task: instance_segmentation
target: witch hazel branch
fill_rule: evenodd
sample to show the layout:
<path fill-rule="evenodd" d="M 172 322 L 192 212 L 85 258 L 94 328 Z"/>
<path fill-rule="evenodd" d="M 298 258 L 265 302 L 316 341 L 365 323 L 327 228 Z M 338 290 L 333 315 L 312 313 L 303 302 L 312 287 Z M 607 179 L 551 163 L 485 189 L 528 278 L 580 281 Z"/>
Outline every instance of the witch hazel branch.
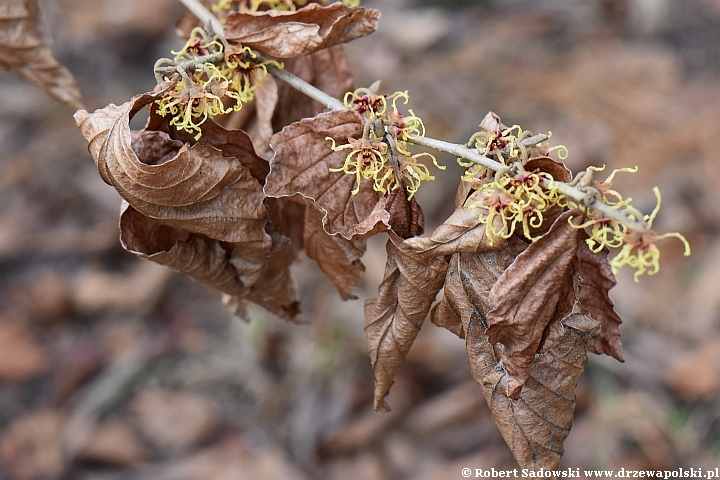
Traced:
<path fill-rule="evenodd" d="M 468 169 L 461 180 L 471 183 L 479 192 L 468 201 L 471 206 L 482 207 L 480 217 L 482 222 L 488 224 L 486 235 L 508 238 L 520 227 L 525 237 L 534 240 L 530 230 L 540 228 L 546 212 L 556 206 L 582 209 L 586 219 L 578 224 L 569 220 L 575 228 L 591 228 L 587 242 L 592 251 L 598 252 L 605 248 L 622 248 L 610 263 L 614 273 L 626 265 L 634 269 L 636 282 L 642 274 L 654 275 L 659 271 L 660 252 L 656 244 L 660 240 L 674 236 L 683 243 L 685 257 L 690 255 L 690 246 L 684 236 L 677 232 L 658 234 L 651 229 L 660 208 L 661 196 L 657 186 L 653 190 L 658 203 L 650 215 L 644 215 L 631 205 L 631 201 L 612 189 L 612 180 L 618 172 L 635 173 L 637 168 L 620 168 L 610 173 L 605 180 L 595 180 L 596 172 L 602 172 L 604 168 L 591 167 L 580 173 L 570 182 L 564 182 L 543 171 L 528 171 L 524 168 L 531 157 L 545 157 L 553 150 L 564 152 L 561 158 L 566 158 L 568 153 L 564 146 L 550 147 L 546 142 L 550 135 L 535 135 L 516 124 L 508 129 L 494 113 L 489 113 L 480 125 L 481 130 L 464 145 L 426 137 L 423 121 L 410 110 L 410 117 L 404 117 L 397 109 L 397 99 L 402 98 L 407 104 L 408 92 L 400 92 L 390 95 L 379 95 L 371 88 L 348 93 L 342 107 L 363 113 L 372 127 L 363 131 L 363 138 L 337 148 L 333 143 L 333 149 L 346 148 L 350 150 L 343 172 L 357 176 L 359 185 L 361 178 L 373 178 L 377 189 L 384 191 L 386 183 L 392 190 L 400 186 L 399 178 L 405 177 L 409 198 L 414 195 L 422 181 L 435 179 L 424 165 L 418 166 L 418 156 L 427 155 L 437 167 L 435 157 L 430 154 L 411 155 L 406 149 L 391 149 L 392 143 L 413 144 L 456 155 L 460 164 Z M 303 80 L 272 66 L 269 72 L 331 109 L 339 109 L 339 102 L 315 94 L 315 90 Z M 386 113 L 388 100 L 392 100 L 392 109 Z M 500 225 L 495 226 L 495 218 L 500 219 Z"/>
<path fill-rule="evenodd" d="M 253 303 L 287 320 L 301 322 L 300 303 L 289 266 L 303 253 L 316 262 L 344 299 L 352 299 L 364 267 L 361 261 L 370 235 L 388 233 L 386 270 L 376 298 L 365 301 L 365 330 L 375 383 L 374 407 L 381 412 L 390 408 L 384 399 L 426 318 L 464 339 L 472 372 L 513 455 L 524 468 L 556 468 L 573 418 L 575 387 L 587 361 L 587 351 L 623 360 L 619 318 L 609 295 L 620 267 L 635 269 L 634 279 L 660 271 L 658 241 L 675 237 L 689 256 L 691 247 L 681 233 L 657 233 L 652 229 L 661 205 L 660 191 L 653 189 L 658 203 L 650 214 L 641 213 L 612 185 L 616 176 L 636 172 L 636 167 L 605 171 L 592 166 L 574 176 L 561 161 L 569 154 L 566 147 L 550 145 L 551 134 L 533 133 L 517 125 L 507 126 L 490 111 L 467 142 L 460 144 L 427 137 L 425 122 L 409 107 L 409 92 L 381 93 L 380 82 L 355 90 L 341 45 L 374 32 L 381 13 L 347 2 L 295 0 L 224 0 L 205 4 L 198 0 L 181 0 L 193 14 L 179 19 L 185 46 L 155 64 L 156 88 L 120 106 L 110 105 L 91 114 L 81 109 L 75 116 L 104 181 L 114 186 L 125 201 L 120 221 L 122 246 L 141 257 L 166 265 L 220 290 L 234 313 L 244 318 Z M 453 214 L 429 236 L 424 236 L 424 216 L 415 193 L 444 169 L 433 154 L 421 149 L 451 153 L 463 168 Z M 131 131 L 130 120 L 141 108 L 148 108 L 151 116 L 144 130 Z M 609 248 L 619 252 L 609 261 Z"/>
<path fill-rule="evenodd" d="M 161 100 L 161 113 L 173 113 L 178 127 L 200 132 L 199 126 L 205 119 L 239 109 L 243 101 L 252 100 L 253 83 L 260 84 L 267 72 L 332 110 L 347 109 L 357 111 L 365 117 L 366 126 L 360 139 L 348 139 L 348 144 L 330 146 L 334 151 L 348 150 L 342 172 L 356 177 L 356 194 L 363 179 L 371 179 L 375 190 L 385 193 L 404 187 L 410 200 L 423 182 L 435 179 L 420 159 L 424 156 L 441 169 L 433 155 L 428 153 L 412 154 L 405 148 L 409 143 L 456 155 L 462 166 L 468 168 L 461 181 L 470 183 L 477 192 L 468 202 L 469 206 L 478 208 L 481 221 L 487 224 L 486 234 L 491 241 L 493 237 L 507 238 L 519 230 L 528 240 L 536 239 L 531 230 L 540 228 L 548 211 L 555 207 L 582 208 L 585 221 L 570 224 L 577 228 L 590 228 L 589 246 L 594 253 L 608 247 L 622 249 L 610 262 L 614 273 L 625 265 L 635 269 L 635 281 L 643 274 L 653 275 L 659 271 L 660 252 L 656 244 L 660 240 L 673 236 L 683 243 L 685 256 L 690 256 L 690 247 L 684 236 L 677 232 L 658 234 L 651 229 L 662 202 L 659 189 L 653 189 L 658 204 L 651 214 L 643 215 L 611 187 L 616 173 L 637 171 L 626 168 L 614 170 L 605 180 L 596 180 L 595 175 L 603 168 L 591 167 L 580 173 L 570 182 L 564 182 L 543 171 L 528 171 L 524 168 L 531 157 L 547 156 L 552 150 L 561 150 L 565 159 L 568 153 L 564 146 L 548 147 L 548 135 L 534 135 L 518 125 L 508 128 L 492 112 L 480 125 L 481 129 L 463 146 L 425 136 L 425 126 L 411 109 L 406 117 L 398 109 L 398 100 L 409 103 L 408 91 L 385 95 L 378 93 L 379 84 L 347 93 L 343 102 L 325 93 L 284 69 L 280 63 L 266 60 L 248 48 L 241 50 L 245 58 L 238 62 L 234 54 L 207 61 L 193 71 L 204 77 L 202 89 L 178 67 L 178 58 L 194 52 L 202 61 L 212 47 L 222 54 L 221 34 L 216 34 L 214 42 L 197 29 L 202 38 L 191 38 L 176 59 L 175 74 L 182 74 L 168 95 L 172 100 Z M 201 18 L 216 26 L 222 23 L 197 0 L 180 0 Z M 241 1 L 236 7 L 256 12 L 263 3 L 256 1 L 246 7 Z M 193 98 L 186 84 L 191 84 L 205 93 Z M 234 100 L 234 106 L 224 108 L 220 100 L 223 95 Z M 275 8 L 296 9 L 296 4 L 276 2 Z M 231 10 L 232 2 L 225 1 L 218 10 Z M 251 82 L 249 72 L 256 69 L 261 73 Z M 225 71 L 217 70 L 213 60 L 225 65 Z M 231 71 L 240 68 L 233 81 Z M 185 102 L 178 99 L 178 92 L 186 97 Z M 156 75 L 163 67 L 156 65 Z M 191 119 L 200 117 L 197 124 Z"/>

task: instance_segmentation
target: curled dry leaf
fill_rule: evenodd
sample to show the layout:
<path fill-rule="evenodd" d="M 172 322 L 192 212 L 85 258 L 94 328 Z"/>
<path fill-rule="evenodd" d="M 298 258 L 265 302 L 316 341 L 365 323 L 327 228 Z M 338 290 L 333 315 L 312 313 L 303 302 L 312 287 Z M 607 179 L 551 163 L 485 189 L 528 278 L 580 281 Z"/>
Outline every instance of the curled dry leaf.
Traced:
<path fill-rule="evenodd" d="M 4 0 L 0 6 L 0 66 L 13 69 L 28 80 L 44 89 L 48 94 L 65 103 L 73 109 L 84 108 L 82 97 L 72 74 L 56 60 L 48 46 L 43 41 L 44 34 L 43 29 L 42 14 L 37 0 Z"/>
<path fill-rule="evenodd" d="M 500 118 L 495 112 L 489 111 L 485 116 L 479 125 L 480 129 L 487 132 L 494 133 L 504 130 L 508 128 L 507 126 L 503 124 Z"/>
<path fill-rule="evenodd" d="M 352 195 L 356 180 L 354 176 L 339 172 L 331 172 L 330 168 L 343 168 L 347 151 L 333 151 L 327 137 L 334 138 L 337 144 L 347 143 L 348 138 L 360 138 L 363 128 L 363 118 L 355 112 L 347 110 L 339 110 L 320 114 L 315 117 L 294 123 L 272 137 L 270 146 L 276 151 L 265 186 L 265 193 L 271 197 L 293 197 L 299 193 L 313 202 L 324 213 L 323 226 L 330 235 L 339 234 L 348 240 L 356 236 L 367 236 L 388 229 L 390 214 L 384 209 L 385 199 L 381 192 L 374 191 L 370 182 L 362 182 L 358 194 Z"/>
<path fill-rule="evenodd" d="M 445 278 L 447 267 L 446 261 L 435 258 L 422 258 L 412 249 L 406 246 L 401 238 L 390 231 L 387 246 L 387 261 L 384 279 L 379 287 L 378 298 L 367 300 L 364 307 L 366 339 L 375 379 L 375 391 L 374 408 L 380 411 L 389 411 L 389 407 L 384 399 L 393 383 L 396 371 L 404 361 L 406 356 L 416 337 Z"/>
<path fill-rule="evenodd" d="M 120 224 L 122 245 L 127 250 L 141 257 L 169 267 L 186 274 L 195 280 L 213 286 L 233 298 L 232 310 L 236 315 L 245 317 L 245 310 L 236 308 L 244 305 L 243 300 L 250 300 L 284 319 L 293 319 L 299 311 L 299 305 L 288 267 L 292 259 L 284 244 L 277 245 L 259 271 L 242 266 L 248 252 L 235 250 L 232 245 L 164 225 L 141 214 L 125 203 L 121 212 Z M 243 275 L 243 271 L 251 272 L 250 276 Z"/>
<path fill-rule="evenodd" d="M 232 46 L 241 49 L 246 47 L 277 58 L 292 58 L 308 55 L 319 50 L 342 44 L 367 35 L 376 30 L 380 14 L 378 10 L 347 6 L 341 3 L 334 3 L 328 6 L 323 6 L 314 3 L 295 11 L 278 11 L 274 10 L 248 13 L 233 12 L 228 15 L 224 30 L 225 36 Z"/>
<path fill-rule="evenodd" d="M 305 218 L 304 245 L 307 253 L 310 258 L 316 261 L 321 269 L 336 287 L 340 295 L 344 300 L 358 298 L 352 294 L 352 289 L 359 283 L 360 273 L 366 269 L 360 260 L 366 249 L 366 240 L 348 240 L 338 235 L 328 235 L 322 227 L 322 213 L 313 206 L 307 206 Z"/>
<path fill-rule="evenodd" d="M 618 314 L 614 311 L 614 303 L 609 294 L 609 290 L 615 286 L 616 280 L 608 261 L 608 251 L 604 250 L 597 253 L 590 251 L 585 242 L 581 240 L 577 253 L 580 263 L 580 285 L 579 300 L 593 318 L 599 321 L 602 328 L 602 337 L 589 341 L 588 348 L 592 353 L 609 355 L 621 362 L 625 362 L 622 351 L 620 325 L 622 321 Z"/>
<path fill-rule="evenodd" d="M 267 215 L 260 186 L 238 159 L 223 156 L 221 151 L 209 145 L 183 145 L 172 157 L 166 153 L 161 162 L 152 156 L 160 149 L 171 150 L 176 144 L 163 132 L 131 134 L 129 122 L 134 113 L 155 99 L 152 94 L 143 94 L 120 106 L 111 105 L 90 114 L 83 110 L 76 113 L 76 122 L 89 144 L 89 149 L 105 182 L 115 187 L 119 194 L 138 211 L 165 224 L 227 242 L 265 242 L 269 249 L 270 239 L 264 230 Z"/>
<path fill-rule="evenodd" d="M 169 267 L 186 274 L 197 281 L 211 285 L 221 291 L 231 295 L 245 296 L 248 289 L 238 276 L 237 271 L 229 261 L 228 253 L 218 241 L 167 226 L 141 214 L 125 202 L 121 210 L 120 222 L 121 242 L 125 249 L 141 257 Z"/>
<path fill-rule="evenodd" d="M 575 289 L 578 271 L 577 251 L 581 230 L 572 227 L 568 222 L 568 217 L 583 217 L 579 209 L 562 214 L 545 235 L 527 247 L 503 273 L 489 292 L 488 301 L 490 309 L 486 316 L 488 327 L 486 333 L 508 375 L 507 382 L 507 396 L 516 399 L 529 375 L 535 354 L 539 350 L 547 325 L 554 320 L 561 320 L 570 314 L 575 303 Z"/>
<path fill-rule="evenodd" d="M 111 105 L 92 114 L 80 110 L 76 115 L 78 125 L 86 138 L 103 180 L 114 186 L 133 210 L 125 210 L 124 242 L 132 250 L 150 259 L 183 271 L 201 282 L 210 284 L 232 296 L 246 298 L 287 319 L 293 319 L 299 310 L 294 287 L 289 271 L 292 255 L 283 236 L 267 234 L 269 217 L 262 188 L 257 177 L 263 178 L 267 163 L 255 155 L 250 137 L 240 131 L 228 131 L 209 121 L 202 137 L 218 144 L 220 149 L 200 143 L 192 145 L 171 139 L 167 132 L 151 130 L 130 132 L 129 121 L 137 110 L 154 100 L 154 94 L 144 94 L 121 106 Z M 159 128 L 164 125 L 151 117 L 151 125 Z M 254 176 L 245 164 L 253 166 Z"/>
<path fill-rule="evenodd" d="M 151 109 L 150 117 L 145 131 L 157 131 L 164 132 L 170 138 L 191 145 L 198 144 L 212 146 L 220 150 L 223 156 L 237 159 L 245 167 L 249 170 L 251 174 L 260 184 L 264 183 L 266 177 L 269 170 L 269 163 L 257 155 L 254 149 L 253 141 L 244 131 L 224 128 L 209 118 L 202 126 L 203 135 L 197 142 L 193 135 L 183 130 L 179 130 L 169 124 L 169 117 L 163 117 L 157 114 L 155 109 Z"/>
<path fill-rule="evenodd" d="M 553 335 L 557 340 L 553 346 L 536 355 L 524 387 L 515 401 L 498 392 L 495 385 L 489 383 L 488 379 L 501 377 L 504 373 L 498 371 L 498 359 L 479 319 L 473 318 L 469 319 L 466 343 L 467 353 L 473 375 L 483 391 L 491 411 L 492 416 L 514 456 L 522 468 L 556 470 L 564 451 L 563 443 L 570 431 L 575 405 L 575 390 L 579 377 L 587 364 L 586 341 L 600 335 L 600 325 L 587 315 L 577 312 L 560 321 L 555 321 L 550 328 L 558 331 Z"/>
<path fill-rule="evenodd" d="M 294 252 L 287 238 L 279 235 L 273 234 L 273 246 L 264 268 L 263 275 L 257 282 L 253 284 L 246 298 L 250 301 L 260 305 L 281 318 L 304 324 L 304 320 L 297 317 L 300 312 L 300 305 L 296 287 L 289 268 L 294 258 Z M 232 252 L 235 258 L 242 254 L 242 246 Z"/>

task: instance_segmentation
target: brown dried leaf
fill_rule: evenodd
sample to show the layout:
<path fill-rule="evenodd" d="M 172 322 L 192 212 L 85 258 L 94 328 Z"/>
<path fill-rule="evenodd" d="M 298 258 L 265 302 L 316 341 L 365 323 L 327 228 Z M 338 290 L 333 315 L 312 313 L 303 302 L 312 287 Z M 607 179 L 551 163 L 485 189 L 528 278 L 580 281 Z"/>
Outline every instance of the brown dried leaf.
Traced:
<path fill-rule="evenodd" d="M 434 231 L 430 237 L 408 239 L 406 244 L 412 247 L 422 254 L 429 256 L 441 256 L 464 252 L 474 253 L 490 249 L 500 249 L 506 244 L 502 239 L 495 239 L 491 246 L 485 234 L 485 225 L 480 222 L 480 213 L 477 208 L 472 210 L 466 207 L 458 207 L 447 220 Z"/>
<path fill-rule="evenodd" d="M 342 99 L 346 92 L 353 90 L 353 83 L 348 61 L 342 45 L 316 52 L 308 56 L 291 59 L 284 62 L 286 70 L 334 97 Z M 324 106 L 285 83 L 281 82 L 278 91 L 278 106 L 273 121 L 275 131 L 279 131 L 284 127 L 302 119 L 312 117 L 324 110 Z"/>
<path fill-rule="evenodd" d="M 243 253 L 233 260 L 241 279 L 259 278 L 273 241 L 265 231 L 268 215 L 261 186 L 237 158 L 224 157 L 221 151 L 211 146 L 198 144 L 192 146 L 184 145 L 173 155 L 179 143 L 171 139 L 163 132 L 142 131 L 131 134 L 129 120 L 138 109 L 153 100 L 153 95 L 144 94 L 121 106 L 111 105 L 92 114 L 82 111 L 76 112 L 76 120 L 88 143 L 103 180 L 115 187 L 118 192 L 136 211 L 165 225 L 233 244 L 234 251 Z M 242 150 L 245 156 L 255 155 L 253 150 Z"/>
<path fill-rule="evenodd" d="M 347 6 L 340 3 L 335 3 L 328 6 L 322 6 L 318 4 L 311 4 L 296 11 L 269 11 L 246 13 L 233 12 L 229 14 L 226 20 L 224 32 L 228 41 L 239 48 L 249 47 L 264 54 L 279 58 L 290 58 L 303 56 L 368 35 L 376 30 L 380 14 L 378 10 Z"/>
<path fill-rule="evenodd" d="M 493 295 L 498 293 L 494 286 L 503 277 L 508 277 L 515 266 L 527 262 L 527 255 L 539 249 L 533 245 L 528 246 L 518 238 L 511 237 L 504 248 L 473 253 L 454 254 L 451 259 L 444 288 L 444 298 L 432 311 L 432 321 L 466 338 L 467 353 L 473 375 L 484 393 L 494 420 L 521 467 L 536 470 L 542 468 L 553 470 L 557 467 L 563 452 L 563 442 L 570 430 L 575 403 L 574 391 L 579 377 L 586 363 L 586 343 L 601 334 L 600 326 L 576 301 L 570 314 L 561 319 L 556 314 L 546 329 L 546 337 L 538 352 L 533 352 L 529 374 L 517 399 L 513 400 L 505 394 L 511 389 L 508 373 L 496 353 L 502 349 L 494 348 L 487 336 L 488 326 L 486 319 L 498 301 L 493 302 Z M 565 214 L 549 234 L 553 239 L 558 235 L 557 229 L 569 228 Z"/>
<path fill-rule="evenodd" d="M 406 356 L 416 337 L 445 278 L 447 267 L 446 261 L 435 258 L 422 258 L 412 249 L 406 246 L 401 238 L 390 231 L 387 246 L 387 261 L 384 279 L 379 287 L 378 298 L 367 300 L 364 307 L 366 340 L 375 378 L 375 393 L 374 408 L 379 411 L 389 411 L 389 407 L 384 399 L 393 383 L 396 371 L 404 361 Z"/>
<path fill-rule="evenodd" d="M 123 204 L 120 218 L 121 242 L 125 249 L 141 257 L 169 267 L 186 274 L 198 282 L 208 284 L 227 294 L 243 296 L 247 294 L 248 288 L 239 276 L 234 266 L 229 262 L 228 253 L 218 241 L 197 235 L 162 224 L 141 214 L 128 204 Z"/>
<path fill-rule="evenodd" d="M 347 154 L 346 150 L 334 152 L 325 137 L 333 137 L 337 144 L 346 144 L 348 138 L 359 138 L 362 134 L 363 118 L 355 112 L 344 110 L 324 113 L 310 119 L 305 119 L 288 126 L 271 138 L 271 147 L 276 151 L 265 185 L 265 193 L 272 197 L 292 197 L 298 193 L 314 202 L 324 213 L 323 226 L 330 235 L 338 234 L 348 239 L 358 236 L 366 236 L 388 228 L 390 215 L 384 208 L 385 199 L 381 193 L 374 190 L 370 182 L 362 182 L 359 192 L 355 196 L 351 193 L 355 187 L 355 176 L 339 172 L 331 172 L 329 168 L 342 168 Z"/>
<path fill-rule="evenodd" d="M 487 327 L 485 319 L 491 308 L 488 302 L 488 296 L 491 289 L 497 280 L 521 252 L 527 248 L 527 244 L 516 237 L 510 237 L 502 248 L 495 250 L 488 250 L 475 253 L 463 253 L 455 254 L 451 257 L 444 287 L 444 296 L 432 311 L 431 320 L 434 324 L 446 328 L 461 338 L 465 338 L 468 322 L 472 318 L 478 319 Z"/>
<path fill-rule="evenodd" d="M 252 254 L 246 251 L 247 245 L 226 243 L 164 225 L 139 213 L 126 203 L 121 211 L 120 228 L 123 247 L 141 257 L 169 267 L 186 274 L 196 281 L 210 285 L 231 296 L 237 305 L 242 305 L 241 298 L 258 304 L 282 318 L 293 320 L 299 309 L 296 292 L 288 269 L 293 256 L 280 237 L 272 252 L 261 254 L 262 260 L 252 258 Z"/>
<path fill-rule="evenodd" d="M 433 308 L 431 312 L 431 322 L 437 326 L 446 329 L 460 338 L 465 340 L 465 335 L 466 329 L 459 314 L 457 312 L 458 307 L 454 304 L 452 299 L 445 294 L 445 292 L 440 301 Z M 453 267 L 454 256 L 450 264 L 450 268 L 448 271 L 448 276 L 450 275 L 450 271 Z M 450 280 L 446 280 L 446 289 L 447 283 Z M 458 274 L 455 271 L 453 275 Z"/>
<path fill-rule="evenodd" d="M 575 405 L 575 390 L 579 377 L 587 364 L 586 341 L 600 334 L 600 325 L 589 316 L 581 313 L 574 313 L 560 321 L 555 321 L 551 328 L 557 330 L 557 342 L 551 347 L 534 356 L 534 360 L 524 387 L 515 401 L 500 393 L 491 380 L 503 378 L 504 372 L 498 370 L 498 361 L 481 321 L 477 318 L 469 318 L 466 344 L 468 357 L 473 374 L 484 393 L 494 420 L 516 459 L 522 468 L 556 470 L 564 451 L 563 443 L 570 431 Z"/>
<path fill-rule="evenodd" d="M 502 123 L 500 118 L 495 112 L 489 111 L 483 119 L 479 125 L 480 129 L 494 134 L 495 133 L 507 129 L 508 127 Z"/>
<path fill-rule="evenodd" d="M 543 156 L 545 157 L 535 157 L 528 160 L 524 167 L 526 171 L 535 173 L 542 172 L 550 174 L 554 180 L 566 183 L 572 181 L 572 172 L 561 162 L 559 162 L 549 157 Z"/>
<path fill-rule="evenodd" d="M 252 285 L 246 298 L 252 302 L 260 305 L 281 318 L 303 324 L 304 319 L 296 318 L 300 311 L 300 305 L 295 284 L 290 272 L 290 265 L 294 258 L 294 252 L 287 238 L 279 235 L 273 235 L 273 247 L 265 265 L 263 275 L 257 282 Z M 231 260 L 238 269 L 239 267 L 237 260 L 242 254 L 243 246 L 234 248 Z"/>
<path fill-rule="evenodd" d="M 474 191 L 472 182 L 464 182 L 463 180 L 460 184 L 456 193 L 454 201 L 454 208 L 459 208 L 463 206 L 471 193 Z"/>
<path fill-rule="evenodd" d="M 47 37 L 42 19 L 42 13 L 37 0 L 4 0 L 0 6 L 0 66 L 14 70 L 28 80 L 44 89 L 48 94 L 76 110 L 84 107 L 82 97 L 72 74 L 55 59 L 52 52 L 42 38 Z"/>
<path fill-rule="evenodd" d="M 414 197 L 408 201 L 406 194 L 406 185 L 403 179 L 402 187 L 390 192 L 387 197 L 384 208 L 390 214 L 390 229 L 404 240 L 424 233 L 424 213 Z"/>
<path fill-rule="evenodd" d="M 593 318 L 599 321 L 602 328 L 602 338 L 592 339 L 588 344 L 588 350 L 597 354 L 605 354 L 611 356 L 619 361 L 624 362 L 622 351 L 620 325 L 622 321 L 618 314 L 614 311 L 614 303 L 609 294 L 609 290 L 615 286 L 617 282 L 608 262 L 608 251 L 604 250 L 598 253 L 593 253 L 587 246 L 585 241 L 581 241 L 577 253 L 580 263 L 580 285 L 579 300 Z"/>
<path fill-rule="evenodd" d="M 578 271 L 577 251 L 581 231 L 569 225 L 568 218 L 582 216 L 580 210 L 573 210 L 560 216 L 547 233 L 522 252 L 500 277 L 490 291 L 488 301 L 491 308 L 487 315 L 487 335 L 492 345 L 496 346 L 498 356 L 507 372 L 508 397 L 516 398 L 529 375 L 535 354 L 539 350 L 546 327 L 554 319 L 561 320 L 569 315 L 575 303 L 575 287 Z"/>
<path fill-rule="evenodd" d="M 269 142 L 274 132 L 272 121 L 275 111 L 278 99 L 278 84 L 272 76 L 267 75 L 255 90 L 255 120 L 248 129 L 248 133 L 252 139 L 255 151 L 265 159 L 271 159 L 273 152 L 270 147 Z"/>
<path fill-rule="evenodd" d="M 310 205 L 306 210 L 305 221 L 304 244 L 308 256 L 317 262 L 321 269 L 333 283 L 344 300 L 357 298 L 351 291 L 359 283 L 360 273 L 366 269 L 360 260 L 366 249 L 366 242 L 362 240 L 348 240 L 338 235 L 328 235 L 322 227 L 322 213 Z"/>
<path fill-rule="evenodd" d="M 129 120 L 136 111 L 154 100 L 154 94 L 144 94 L 119 107 L 111 105 L 91 115 L 84 111 L 76 113 L 76 120 L 86 138 L 103 180 L 115 187 L 136 212 L 147 218 L 134 217 L 138 224 L 128 241 L 135 250 L 154 260 L 188 272 L 198 280 L 214 285 L 226 293 L 248 299 L 287 319 L 293 319 L 299 310 L 294 286 L 288 269 L 293 256 L 284 236 L 267 234 L 269 213 L 265 205 L 265 196 L 257 178 L 265 176 L 260 168 L 267 163 L 255 155 L 251 140 L 242 132 L 228 131 L 210 122 L 205 125 L 203 139 L 218 142 L 222 150 L 199 143 L 192 145 L 173 140 L 165 132 L 149 130 L 130 132 Z M 258 167 L 253 177 L 243 161 Z M 163 229 L 153 223 L 150 219 L 165 227 L 173 227 Z M 163 126 L 151 119 L 158 128 Z"/>

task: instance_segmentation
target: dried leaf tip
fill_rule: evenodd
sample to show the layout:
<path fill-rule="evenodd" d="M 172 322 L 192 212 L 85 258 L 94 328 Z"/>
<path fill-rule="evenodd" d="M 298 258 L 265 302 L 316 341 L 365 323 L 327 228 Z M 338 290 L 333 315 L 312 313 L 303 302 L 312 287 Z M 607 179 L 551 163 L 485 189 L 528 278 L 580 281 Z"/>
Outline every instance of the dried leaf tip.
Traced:
<path fill-rule="evenodd" d="M 230 12 L 251 13 L 261 11 L 296 11 L 299 7 L 303 7 L 308 4 L 308 0 L 219 0 L 211 6 L 212 11 L 221 13 L 224 18 Z M 348 6 L 360 6 L 360 0 L 342 0 L 342 3 Z M 325 4 L 330 3 L 326 0 L 322 0 L 320 3 Z"/>
<path fill-rule="evenodd" d="M 308 0 L 219 0 L 210 7 L 213 12 L 224 12 L 226 16 L 228 12 L 236 12 L 249 13 L 270 10 L 285 11 L 294 12 L 299 7 L 303 7 L 308 4 Z M 348 6 L 355 7 L 360 6 L 360 0 L 342 0 L 342 3 Z M 322 0 L 320 3 L 325 4 L 330 3 L 326 0 Z"/>
<path fill-rule="evenodd" d="M 42 88 L 47 94 L 64 103 L 74 110 L 85 108 L 82 96 L 71 72 L 56 59 L 46 42 L 48 36 L 42 23 L 41 6 L 37 0 L 4 0 L 0 4 L 0 68 L 10 68 L 27 80 Z"/>

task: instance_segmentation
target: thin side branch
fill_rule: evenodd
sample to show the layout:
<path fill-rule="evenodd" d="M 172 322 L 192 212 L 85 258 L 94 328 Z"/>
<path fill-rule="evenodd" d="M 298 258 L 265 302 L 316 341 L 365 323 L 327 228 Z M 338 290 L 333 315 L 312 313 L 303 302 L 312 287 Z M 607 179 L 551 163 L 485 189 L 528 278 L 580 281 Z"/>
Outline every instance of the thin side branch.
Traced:
<path fill-rule="evenodd" d="M 322 104 L 330 110 L 342 110 L 346 108 L 343 102 L 333 97 L 289 72 L 271 65 L 267 65 L 267 69 L 269 73 L 285 82 L 297 90 Z"/>

